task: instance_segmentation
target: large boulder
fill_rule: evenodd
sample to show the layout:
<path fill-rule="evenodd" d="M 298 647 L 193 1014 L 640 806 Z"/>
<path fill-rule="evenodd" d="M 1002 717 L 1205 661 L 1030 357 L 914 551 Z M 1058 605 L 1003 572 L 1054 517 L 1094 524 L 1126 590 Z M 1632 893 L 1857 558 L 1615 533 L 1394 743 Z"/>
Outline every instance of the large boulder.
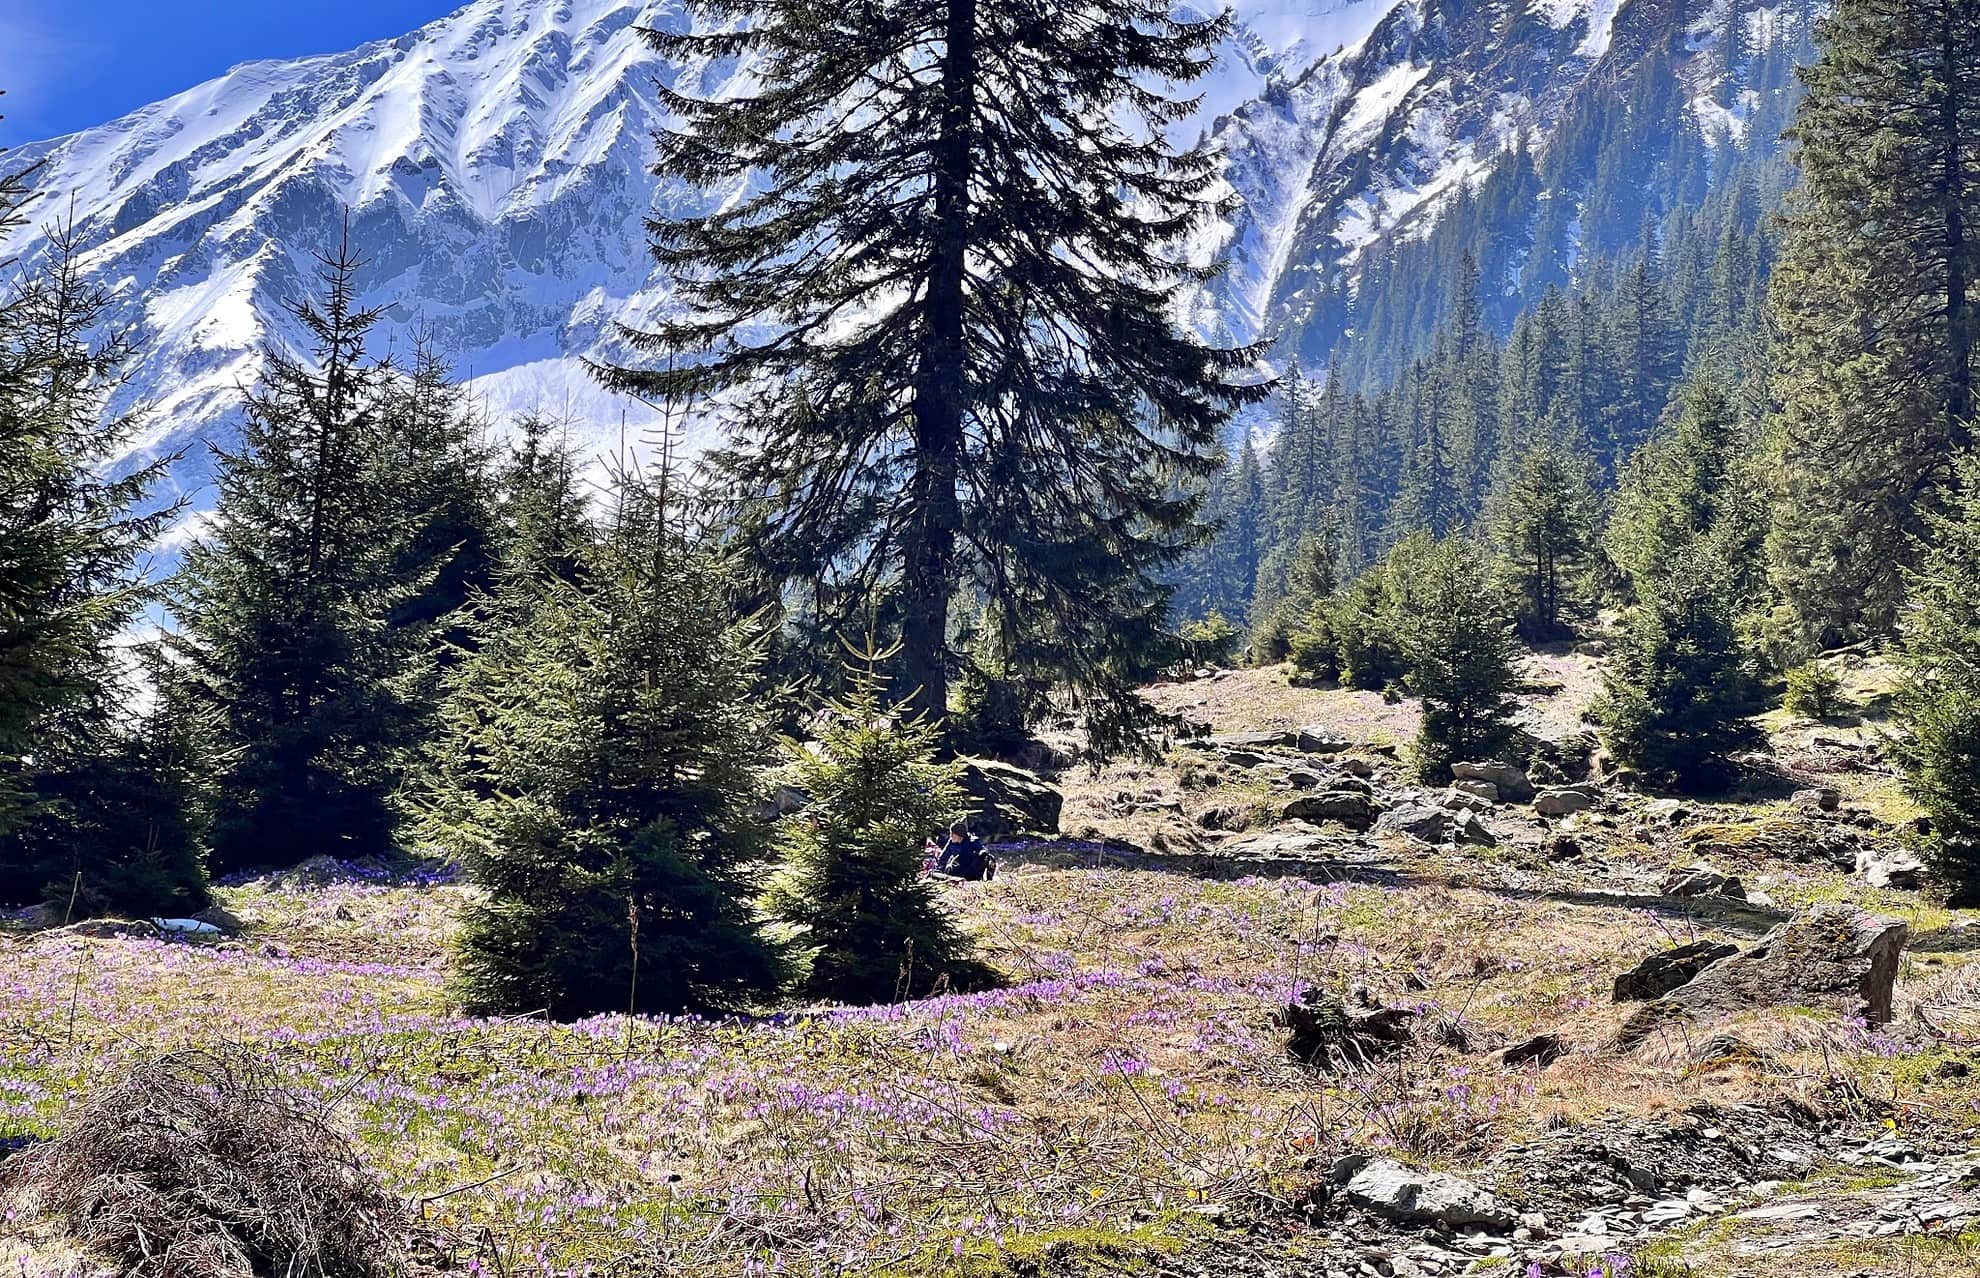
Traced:
<path fill-rule="evenodd" d="M 1730 944 L 1701 941 L 1684 944 L 1645 958 L 1634 968 L 1617 976 L 1613 988 L 1613 1001 L 1619 1003 L 1655 999 L 1687 983 L 1712 962 L 1738 954 L 1737 947 Z"/>
<path fill-rule="evenodd" d="M 1442 807 L 1427 803 L 1410 801 L 1401 803 L 1384 812 L 1374 826 L 1376 834 L 1401 834 L 1432 845 L 1445 841 L 1451 826 L 1451 813 Z"/>
<path fill-rule="evenodd" d="M 1623 1027 L 1623 1043 L 1638 1041 L 1652 1028 L 1673 1019 L 1687 1019 L 1771 1006 L 1824 1007 L 1843 1017 L 1881 1025 L 1891 1020 L 1895 980 L 1908 929 L 1904 923 L 1876 917 L 1846 905 L 1829 905 L 1776 928 L 1750 950 L 1708 963 L 1689 981 L 1641 1007 Z"/>
<path fill-rule="evenodd" d="M 1515 1216 L 1495 1195 L 1471 1181 L 1448 1174 L 1413 1169 L 1389 1159 L 1356 1159 L 1343 1160 L 1334 1175 L 1344 1181 L 1339 1192 L 1349 1201 L 1387 1220 L 1407 1224 L 1440 1224 L 1450 1228 L 1471 1226 L 1497 1230 L 1510 1228 Z"/>
<path fill-rule="evenodd" d="M 1741 880 L 1704 862 L 1672 867 L 1660 885 L 1661 895 L 1680 897 L 1693 897 L 1715 895 L 1744 900 L 1747 894 Z"/>
<path fill-rule="evenodd" d="M 1332 730 L 1320 725 L 1308 725 L 1300 728 L 1294 735 L 1293 746 L 1304 754 L 1335 754 L 1352 748 L 1352 743 Z"/>
<path fill-rule="evenodd" d="M 1858 850 L 1855 860 L 1855 873 L 1872 887 L 1911 890 L 1915 890 L 1922 886 L 1926 870 L 1925 864 L 1916 854 L 1901 846 L 1887 843 L 1871 843 Z"/>
<path fill-rule="evenodd" d="M 1359 830 L 1367 830 L 1381 810 L 1370 796 L 1347 790 L 1332 790 L 1314 794 L 1303 794 L 1289 800 L 1282 809 L 1282 816 L 1288 820 L 1337 822 Z"/>
<path fill-rule="evenodd" d="M 1459 781 L 1480 781 L 1490 783 L 1497 790 L 1494 799 L 1513 802 L 1523 801 L 1534 794 L 1533 787 L 1525 772 L 1517 766 L 1504 760 L 1453 763 L 1451 767 L 1453 777 Z"/>
<path fill-rule="evenodd" d="M 1586 786 L 1573 786 L 1553 788 L 1541 791 L 1534 797 L 1533 806 L 1537 813 L 1544 816 L 1564 816 L 1587 810 L 1594 806 L 1594 796 Z"/>
<path fill-rule="evenodd" d="M 969 800 L 976 834 L 993 838 L 1019 833 L 1057 835 L 1063 800 L 1060 791 L 1035 774 L 1010 764 L 986 759 L 962 760 L 960 783 Z"/>

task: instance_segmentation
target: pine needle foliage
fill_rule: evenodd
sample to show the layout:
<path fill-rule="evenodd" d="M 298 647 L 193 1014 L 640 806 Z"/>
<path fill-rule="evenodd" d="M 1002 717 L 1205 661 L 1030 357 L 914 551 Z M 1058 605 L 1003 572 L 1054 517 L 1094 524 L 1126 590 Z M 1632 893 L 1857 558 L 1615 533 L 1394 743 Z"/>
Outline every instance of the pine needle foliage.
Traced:
<path fill-rule="evenodd" d="M 1931 817 L 1933 857 L 1961 906 L 1980 902 L 1980 458 L 1968 457 L 1962 463 L 1960 484 L 1952 510 L 1933 520 L 1934 545 L 1910 580 L 1910 606 L 1903 621 L 1901 657 L 1905 675 L 1898 702 L 1899 714 L 1911 736 L 1901 756 L 1910 792 Z"/>
<path fill-rule="evenodd" d="M 1408 666 L 1407 685 L 1421 700 L 1422 720 L 1413 755 L 1417 773 L 1426 780 L 1447 779 L 1452 762 L 1500 757 L 1511 740 L 1516 687 L 1515 644 L 1511 612 L 1489 582 L 1490 563 L 1481 548 L 1463 538 L 1445 538 L 1415 562 L 1408 594 L 1414 606 L 1400 629 L 1401 648 Z"/>
<path fill-rule="evenodd" d="M 402 523 L 393 470 L 381 464 L 392 373 L 365 348 L 381 312 L 358 305 L 356 280 L 361 264 L 347 236 L 335 251 L 321 257 L 323 297 L 293 302 L 289 309 L 313 347 L 304 359 L 270 347 L 248 401 L 240 442 L 234 449 L 217 449 L 219 499 L 210 523 L 189 549 L 171 597 L 180 625 L 172 647 L 211 735 L 206 748 L 215 765 L 209 863 L 216 872 L 297 861 L 319 853 L 347 858 L 385 854 L 393 849 L 397 820 L 393 800 L 414 715 L 402 681 L 418 637 L 389 624 L 394 612 L 427 583 L 404 572 Z"/>
<path fill-rule="evenodd" d="M 655 490 L 628 476 L 602 539 L 582 549 L 575 576 L 511 570 L 476 624 L 474 653 L 449 675 L 438 791 L 428 821 L 435 836 L 466 863 L 484 895 L 466 911 L 458 946 L 459 998 L 471 1011 L 515 1013 L 542 1009 L 561 1019 L 609 1012 L 670 1013 L 732 1009 L 776 992 L 788 975 L 781 950 L 766 938 L 753 903 L 760 893 L 767 846 L 756 767 L 769 745 L 756 692 L 762 645 L 753 628 L 732 619 L 725 567 L 675 526 Z M 537 555 L 541 547 L 525 541 L 514 554 Z"/>
<path fill-rule="evenodd" d="M 971 943 L 944 907 L 937 886 L 922 874 L 923 842 L 931 832 L 943 829 L 967 808 L 956 764 L 936 762 L 940 732 L 900 704 L 888 704 L 880 664 L 892 655 L 869 645 L 857 654 L 849 695 L 828 707 L 826 726 L 815 743 L 787 747 L 811 805 L 782 823 L 776 840 L 783 867 L 767 896 L 770 911 L 795 925 L 810 956 L 804 991 L 814 998 L 850 1003 L 881 1002 L 924 994 L 938 985 L 976 984 L 981 970 L 971 956 Z"/>
<path fill-rule="evenodd" d="M 132 874 L 121 834 L 183 819 L 165 785 L 148 788 L 128 712 L 132 674 L 117 641 L 156 593 L 144 577 L 146 551 L 179 510 L 150 496 L 173 457 L 116 473 L 112 466 L 139 423 L 107 413 L 132 349 L 119 337 L 102 333 L 110 295 L 82 273 L 80 244 L 71 225 L 50 226 L 45 252 L 0 299 L 0 900 L 23 904 L 58 882 L 73 895 L 79 873 L 105 907 L 150 911 L 202 897 L 205 884 L 196 854 L 182 845 L 160 852 L 170 869 L 154 879 Z M 29 191 L 23 178 L 0 178 L 0 232 L 18 223 Z"/>
<path fill-rule="evenodd" d="M 991 601 L 1023 622 L 1017 665 L 1056 672 L 1102 752 L 1142 743 L 1157 720 L 1136 685 L 1173 656 L 1162 573 L 1199 537 L 1197 482 L 1215 469 L 1220 424 L 1264 389 L 1240 383 L 1256 352 L 1207 347 L 1171 321 L 1176 288 L 1206 274 L 1178 265 L 1178 243 L 1214 206 L 1215 166 L 1206 153 L 1176 154 L 1162 139 L 1192 105 L 1163 91 L 1204 74 L 1230 19 L 1182 19 L 1157 0 L 884 0 L 841 6 L 801 0 L 698 0 L 698 31 L 649 33 L 657 51 L 685 65 L 734 55 L 752 58 L 761 88 L 715 101 L 663 85 L 662 101 L 681 123 L 662 135 L 658 171 L 706 190 L 747 189 L 713 210 L 652 221 L 653 256 L 677 283 L 683 316 L 625 337 L 648 365 L 602 369 L 607 385 L 661 402 L 726 397 L 734 440 L 715 467 L 765 572 L 853 615 L 818 619 L 842 631 L 855 624 L 876 592 L 897 596 L 903 674 L 912 704 L 932 723 L 948 713 L 953 606 L 960 597 Z"/>
<path fill-rule="evenodd" d="M 1677 552 L 1666 569 L 1651 581 L 1625 619 L 1622 635 L 1612 654 L 1594 712 L 1605 743 L 1619 764 L 1640 771 L 1650 779 L 1692 792 L 1721 786 L 1732 773 L 1727 756 L 1759 739 L 1750 717 L 1757 707 L 1749 657 L 1738 634 L 1731 572 L 1709 541 L 1698 541 Z"/>

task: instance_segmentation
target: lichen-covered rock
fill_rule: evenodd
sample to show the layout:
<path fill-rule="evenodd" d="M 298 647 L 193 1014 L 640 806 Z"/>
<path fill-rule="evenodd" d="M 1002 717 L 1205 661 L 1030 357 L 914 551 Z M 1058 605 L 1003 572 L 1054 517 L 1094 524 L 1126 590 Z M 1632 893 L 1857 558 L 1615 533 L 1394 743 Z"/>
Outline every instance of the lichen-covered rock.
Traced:
<path fill-rule="evenodd" d="M 1613 1001 L 1619 1003 L 1655 999 L 1685 984 L 1711 963 L 1738 954 L 1738 948 L 1731 944 L 1700 941 L 1678 946 L 1647 957 L 1634 968 L 1617 976 L 1613 988 Z"/>
<path fill-rule="evenodd" d="M 1534 789 L 1525 772 L 1513 763 L 1502 760 L 1455 762 L 1451 767 L 1453 777 L 1459 781 L 1480 781 L 1492 784 L 1496 790 L 1495 800 L 1518 802 L 1533 796 Z"/>
<path fill-rule="evenodd" d="M 1618 1045 L 1629 1048 L 1666 1023 L 1771 1006 L 1825 1007 L 1842 1018 L 1883 1025 L 1891 1019 L 1895 980 L 1908 929 L 1904 923 L 1880 918 L 1846 905 L 1829 905 L 1776 928 L 1751 949 L 1706 964 L 1690 981 L 1643 1005 L 1624 1023 Z"/>
<path fill-rule="evenodd" d="M 1373 824 L 1381 809 L 1370 796 L 1347 790 L 1331 790 L 1315 794 L 1302 794 L 1288 801 L 1282 809 L 1282 816 L 1288 820 L 1337 822 L 1361 830 L 1366 830 Z"/>
<path fill-rule="evenodd" d="M 1058 834 L 1063 799 L 1059 790 L 1032 773 L 1007 763 L 984 759 L 962 760 L 960 784 L 971 805 L 977 834 L 992 837 L 1015 833 Z"/>

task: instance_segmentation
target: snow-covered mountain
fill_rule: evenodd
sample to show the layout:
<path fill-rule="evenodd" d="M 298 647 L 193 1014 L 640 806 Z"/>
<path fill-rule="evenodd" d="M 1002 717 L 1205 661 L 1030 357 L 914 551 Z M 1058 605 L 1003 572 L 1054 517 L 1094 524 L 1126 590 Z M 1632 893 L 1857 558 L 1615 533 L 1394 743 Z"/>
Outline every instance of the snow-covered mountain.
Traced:
<path fill-rule="evenodd" d="M 658 79 L 720 92 L 734 65 L 663 65 L 637 30 L 683 22 L 677 0 L 475 0 L 457 12 L 398 39 L 291 62 L 257 62 L 98 128 L 23 149 L 8 159 L 38 165 L 42 216 L 72 207 L 92 272 L 114 287 L 144 354 L 126 396 L 150 406 L 145 451 L 182 446 L 232 413 L 263 342 L 290 339 L 283 302 L 310 289 L 314 252 L 333 242 L 346 212 L 368 263 L 360 279 L 368 301 L 388 305 L 387 339 L 425 331 L 499 416 L 525 407 L 569 413 L 606 441 L 645 410 L 604 396 L 583 373 L 580 357 L 614 355 L 614 320 L 640 321 L 668 304 L 669 288 L 646 257 L 641 219 L 653 209 L 685 210 L 727 194 L 686 189 L 650 174 Z M 1305 282 L 1315 270 L 1348 270 L 1368 246 L 1417 224 L 1523 134 L 1544 148 L 1564 102 L 1603 79 L 1621 85 L 1648 44 L 1677 32 L 1694 79 L 1708 75 L 1707 48 L 1729 21 L 1773 30 L 1802 0 L 1763 10 L 1736 0 L 1235 0 L 1237 22 L 1190 127 L 1221 154 L 1235 209 L 1194 247 L 1229 266 L 1223 279 L 1192 302 L 1192 323 L 1245 340 L 1297 322 Z M 0 251 L 31 262 L 42 240 L 30 227 Z M 1700 131 L 1736 129 L 1738 103 L 1696 120 Z M 197 482 L 201 455 L 192 451 L 184 475 Z"/>

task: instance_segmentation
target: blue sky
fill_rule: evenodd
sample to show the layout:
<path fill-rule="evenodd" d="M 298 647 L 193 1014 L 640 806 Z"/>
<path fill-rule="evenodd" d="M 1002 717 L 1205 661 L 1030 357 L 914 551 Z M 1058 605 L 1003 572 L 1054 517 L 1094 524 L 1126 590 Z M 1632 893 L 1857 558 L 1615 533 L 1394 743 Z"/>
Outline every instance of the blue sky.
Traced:
<path fill-rule="evenodd" d="M 466 0 L 0 0 L 0 114 L 0 146 L 38 140 L 99 124 L 211 78 L 242 61 L 340 51 L 368 40 L 398 36 L 459 7 Z"/>

